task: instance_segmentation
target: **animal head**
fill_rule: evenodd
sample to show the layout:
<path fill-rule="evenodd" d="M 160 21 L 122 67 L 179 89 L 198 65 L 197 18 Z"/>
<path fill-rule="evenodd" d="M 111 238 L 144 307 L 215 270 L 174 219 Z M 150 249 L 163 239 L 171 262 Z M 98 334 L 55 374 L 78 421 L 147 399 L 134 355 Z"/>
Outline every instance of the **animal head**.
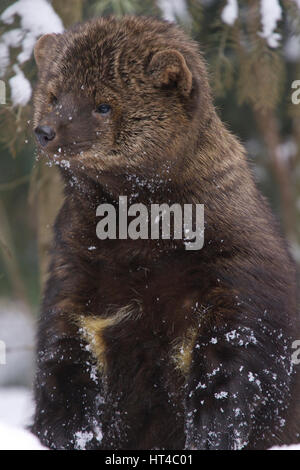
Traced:
<path fill-rule="evenodd" d="M 78 26 L 62 34 L 48 34 L 40 38 L 35 47 L 35 57 L 39 72 L 39 81 L 35 92 L 34 109 L 34 129 L 41 151 L 58 163 L 67 162 L 67 167 L 74 171 L 81 168 L 93 178 L 98 178 L 106 172 L 118 174 L 136 172 L 156 174 L 158 168 L 166 168 L 166 172 L 177 165 L 182 165 L 182 160 L 188 149 L 194 147 L 201 125 L 204 129 L 212 108 L 210 93 L 205 66 L 197 45 L 192 41 L 175 25 L 151 18 L 127 17 L 120 19 L 110 17 L 96 19 Z"/>

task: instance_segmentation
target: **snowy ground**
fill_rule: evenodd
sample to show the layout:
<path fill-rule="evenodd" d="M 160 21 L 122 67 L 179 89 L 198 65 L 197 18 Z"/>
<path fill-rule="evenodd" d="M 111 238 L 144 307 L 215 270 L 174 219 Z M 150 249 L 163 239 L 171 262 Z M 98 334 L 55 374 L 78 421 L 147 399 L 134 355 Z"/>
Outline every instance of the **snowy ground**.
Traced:
<path fill-rule="evenodd" d="M 29 388 L 33 382 L 35 322 L 32 316 L 25 306 L 19 303 L 1 300 L 0 305 L 0 338 L 2 349 L 0 349 L 0 450 L 28 450 L 41 449 L 42 447 L 36 438 L 26 430 L 26 426 L 30 425 L 34 409 L 32 394 Z"/>
<path fill-rule="evenodd" d="M 31 391 L 24 387 L 2 387 L 0 390 L 0 450 L 39 450 L 43 449 L 36 437 L 26 430 L 26 426 L 30 424 L 32 417 L 34 408 Z"/>
<path fill-rule="evenodd" d="M 31 424 L 34 408 L 32 393 L 29 388 L 32 383 L 34 366 L 34 350 L 35 324 L 33 318 L 22 305 L 2 302 L 0 305 L 0 338 L 5 345 L 7 350 L 5 360 L 0 360 L 0 450 L 37 450 L 43 448 L 37 439 L 25 429 Z M 278 450 L 300 450 L 300 445 L 296 446 L 283 447 Z"/>
<path fill-rule="evenodd" d="M 0 450 L 42 450 L 44 449 L 36 438 L 24 428 L 30 424 L 34 408 L 31 391 L 24 387 L 2 387 L 0 390 Z M 300 445 L 286 447 L 286 446 L 279 448 L 275 447 L 270 450 L 300 450 Z"/>

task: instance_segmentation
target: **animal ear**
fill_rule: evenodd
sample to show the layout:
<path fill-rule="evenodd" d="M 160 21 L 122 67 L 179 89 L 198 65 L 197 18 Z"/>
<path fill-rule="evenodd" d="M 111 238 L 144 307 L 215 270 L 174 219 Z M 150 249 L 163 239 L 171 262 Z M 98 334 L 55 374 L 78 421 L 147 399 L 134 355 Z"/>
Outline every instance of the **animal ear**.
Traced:
<path fill-rule="evenodd" d="M 148 71 L 152 75 L 155 86 L 160 87 L 175 85 L 183 96 L 188 97 L 190 94 L 192 87 L 192 74 L 187 65 L 185 59 L 181 53 L 176 50 L 170 49 L 168 50 L 160 51 L 154 54 L 149 65 Z"/>
<path fill-rule="evenodd" d="M 58 34 L 46 34 L 42 36 L 41 36 L 35 45 L 34 50 L 34 55 L 36 63 L 39 69 L 41 69 L 46 60 L 47 59 L 52 55 L 53 51 L 58 39 Z"/>

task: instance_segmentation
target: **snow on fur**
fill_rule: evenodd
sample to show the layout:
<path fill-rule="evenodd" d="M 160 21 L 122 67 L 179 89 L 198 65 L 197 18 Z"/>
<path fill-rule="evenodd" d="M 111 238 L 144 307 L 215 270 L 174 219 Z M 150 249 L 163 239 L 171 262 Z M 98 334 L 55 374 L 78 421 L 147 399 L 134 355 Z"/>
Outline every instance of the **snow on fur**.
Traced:
<path fill-rule="evenodd" d="M 29 424 L 29 418 L 33 411 L 32 393 L 24 387 L 15 388 L 17 387 L 0 387 L 0 450 L 47 450 L 41 444 L 37 438 L 28 431 L 23 428 Z M 86 444 L 91 439 L 89 433 L 85 431 L 78 431 L 75 436 L 78 449 L 84 449 Z M 273 447 L 269 450 L 300 450 L 300 444 L 288 446 Z"/>

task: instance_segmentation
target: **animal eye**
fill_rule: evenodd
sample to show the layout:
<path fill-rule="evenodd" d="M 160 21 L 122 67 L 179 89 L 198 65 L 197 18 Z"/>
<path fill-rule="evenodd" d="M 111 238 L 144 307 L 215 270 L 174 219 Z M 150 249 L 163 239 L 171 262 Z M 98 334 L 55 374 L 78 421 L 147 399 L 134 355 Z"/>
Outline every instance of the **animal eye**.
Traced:
<path fill-rule="evenodd" d="M 51 92 L 50 97 L 50 102 L 52 105 L 56 105 L 58 102 L 58 101 L 57 97 L 53 94 Z"/>
<path fill-rule="evenodd" d="M 101 105 L 97 106 L 96 111 L 97 113 L 102 114 L 108 114 L 111 110 L 111 106 L 108 104 L 99 104 Z"/>

